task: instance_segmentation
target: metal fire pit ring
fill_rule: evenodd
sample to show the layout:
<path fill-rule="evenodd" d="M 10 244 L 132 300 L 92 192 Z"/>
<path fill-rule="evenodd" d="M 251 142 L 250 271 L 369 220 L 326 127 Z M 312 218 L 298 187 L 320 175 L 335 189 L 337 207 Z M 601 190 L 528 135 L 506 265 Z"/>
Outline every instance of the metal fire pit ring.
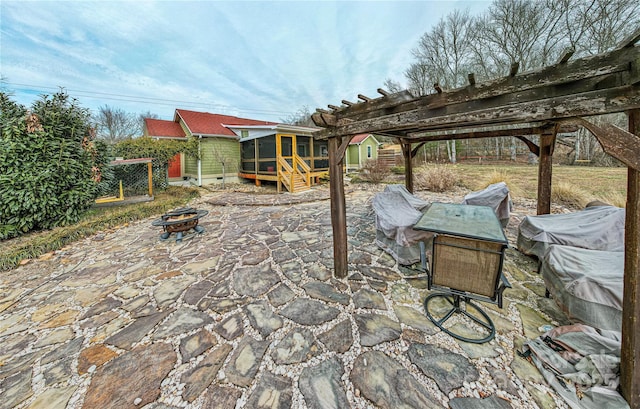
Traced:
<path fill-rule="evenodd" d="M 203 233 L 205 229 L 198 225 L 199 219 L 207 215 L 209 211 L 205 210 L 197 210 L 190 207 L 181 208 L 168 212 L 152 222 L 152 226 L 163 227 L 164 232 L 160 237 L 161 240 L 167 240 L 172 233 L 176 233 L 176 242 L 181 242 L 185 232 L 192 229 L 199 234 Z"/>

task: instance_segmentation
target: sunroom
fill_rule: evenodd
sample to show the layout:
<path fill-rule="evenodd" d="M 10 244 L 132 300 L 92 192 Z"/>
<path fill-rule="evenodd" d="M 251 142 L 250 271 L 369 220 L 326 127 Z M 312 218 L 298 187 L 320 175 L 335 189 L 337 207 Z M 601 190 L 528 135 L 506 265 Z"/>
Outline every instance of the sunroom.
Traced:
<path fill-rule="evenodd" d="M 276 182 L 279 193 L 283 186 L 290 192 L 297 192 L 308 190 L 312 184 L 317 183 L 320 177 L 328 173 L 329 163 L 327 141 L 314 140 L 312 134 L 316 129 L 308 127 L 279 124 L 273 125 L 241 126 L 226 126 L 240 136 L 240 145 L 241 157 L 238 177 L 255 180 L 256 185 L 260 185 L 262 181 Z"/>

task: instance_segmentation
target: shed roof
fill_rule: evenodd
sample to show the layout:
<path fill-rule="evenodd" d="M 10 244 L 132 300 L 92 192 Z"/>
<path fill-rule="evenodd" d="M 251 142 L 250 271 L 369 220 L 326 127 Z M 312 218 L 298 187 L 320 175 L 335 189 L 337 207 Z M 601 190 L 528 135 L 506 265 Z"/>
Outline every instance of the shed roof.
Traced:
<path fill-rule="evenodd" d="M 144 121 L 147 132 L 148 135 L 152 137 L 166 137 L 175 138 L 180 137 L 182 138 L 186 137 L 185 133 L 179 123 L 172 121 L 148 118 L 145 118 Z"/>
<path fill-rule="evenodd" d="M 360 144 L 370 136 L 372 136 L 371 134 L 367 133 L 361 133 L 363 134 L 358 134 L 353 137 L 349 144 L 351 145 L 354 144 Z"/>

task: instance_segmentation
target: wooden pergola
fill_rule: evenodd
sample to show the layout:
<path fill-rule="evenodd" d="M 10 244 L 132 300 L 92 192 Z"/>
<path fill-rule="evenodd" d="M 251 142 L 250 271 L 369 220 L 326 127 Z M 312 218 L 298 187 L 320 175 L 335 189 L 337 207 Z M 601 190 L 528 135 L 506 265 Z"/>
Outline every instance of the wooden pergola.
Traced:
<path fill-rule="evenodd" d="M 573 50 L 567 50 L 555 65 L 531 72 L 518 73 L 518 64 L 514 63 L 508 76 L 483 83 L 476 83 L 474 74 L 469 74 L 467 87 L 444 91 L 434 83 L 435 94 L 415 97 L 406 91 L 391 94 L 379 88 L 380 97 L 372 98 L 359 94 L 357 103 L 343 100 L 341 106 L 329 105 L 329 110 L 317 109 L 312 118 L 315 124 L 323 129 L 313 136 L 318 139 L 328 139 L 331 206 L 335 277 L 344 278 L 348 273 L 346 210 L 342 164 L 348 144 L 356 134 L 371 133 L 395 137 L 403 148 L 406 188 L 413 192 L 412 159 L 423 144 L 429 141 L 510 136 L 523 141 L 538 158 L 538 191 L 537 214 L 549 214 L 551 201 L 552 159 L 557 133 L 584 127 L 594 135 L 607 153 L 628 166 L 625 238 L 625 258 L 621 374 L 621 392 L 632 408 L 640 408 L 640 197 L 640 47 L 636 45 L 640 38 L 640 29 L 609 52 L 571 61 Z M 626 113 L 628 117 L 628 131 L 611 125 L 595 125 L 588 117 L 610 113 Z M 537 144 L 530 139 L 531 134 L 540 136 Z"/>

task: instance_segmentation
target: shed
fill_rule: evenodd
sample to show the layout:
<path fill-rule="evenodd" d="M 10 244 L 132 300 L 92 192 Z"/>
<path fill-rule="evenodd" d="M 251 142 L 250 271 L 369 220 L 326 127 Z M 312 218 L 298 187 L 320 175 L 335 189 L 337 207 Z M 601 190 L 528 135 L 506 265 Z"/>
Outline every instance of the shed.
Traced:
<path fill-rule="evenodd" d="M 378 158 L 378 149 L 381 144 L 375 137 L 375 136 L 369 133 L 362 133 L 354 136 L 350 142 L 345 155 L 345 169 L 347 173 L 352 170 L 356 170 L 362 167 L 365 162 L 369 160 L 374 160 Z"/>

